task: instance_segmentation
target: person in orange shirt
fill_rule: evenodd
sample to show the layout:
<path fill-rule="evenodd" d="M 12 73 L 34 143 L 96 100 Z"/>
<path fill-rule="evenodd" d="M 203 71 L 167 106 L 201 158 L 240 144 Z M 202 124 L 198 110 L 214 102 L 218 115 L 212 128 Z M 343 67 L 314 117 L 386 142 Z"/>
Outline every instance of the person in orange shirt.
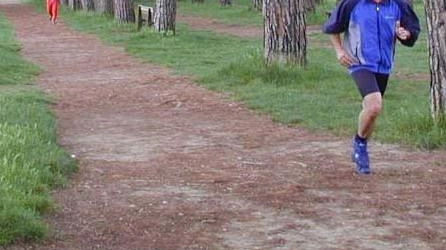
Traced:
<path fill-rule="evenodd" d="M 60 0 L 47 0 L 47 9 L 48 13 L 50 16 L 50 21 L 54 24 L 56 24 L 56 20 L 58 16 L 58 11 L 60 3 Z"/>

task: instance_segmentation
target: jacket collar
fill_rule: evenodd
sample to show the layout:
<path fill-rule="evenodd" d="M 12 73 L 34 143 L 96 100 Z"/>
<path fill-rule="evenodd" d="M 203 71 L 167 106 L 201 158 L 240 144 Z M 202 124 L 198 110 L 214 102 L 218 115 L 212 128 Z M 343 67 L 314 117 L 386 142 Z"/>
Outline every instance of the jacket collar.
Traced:
<path fill-rule="evenodd" d="M 382 1 L 378 3 L 374 0 L 366 0 L 366 1 L 376 4 L 385 4 L 389 2 L 391 1 L 389 0 L 380 0 Z"/>

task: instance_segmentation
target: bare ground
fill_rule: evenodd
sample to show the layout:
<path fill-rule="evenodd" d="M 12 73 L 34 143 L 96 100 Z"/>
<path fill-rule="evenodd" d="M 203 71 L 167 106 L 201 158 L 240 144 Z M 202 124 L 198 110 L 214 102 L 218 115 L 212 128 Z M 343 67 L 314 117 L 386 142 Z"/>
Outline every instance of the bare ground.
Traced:
<path fill-rule="evenodd" d="M 366 177 L 356 175 L 349 159 L 350 138 L 339 138 L 324 134 L 315 134 L 300 128 L 290 128 L 273 122 L 266 116 L 260 116 L 224 95 L 211 92 L 193 83 L 190 79 L 173 75 L 165 68 L 141 62 L 126 55 L 122 49 L 103 45 L 97 38 L 73 31 L 62 22 L 54 26 L 30 7 L 21 5 L 0 6 L 16 28 L 18 37 L 23 44 L 23 55 L 44 68 L 37 85 L 58 99 L 53 108 L 58 118 L 60 143 L 79 159 L 80 168 L 68 188 L 53 192 L 60 209 L 46 218 L 55 231 L 42 243 L 18 243 L 6 249 L 79 250 L 99 249 L 103 250 L 256 249 L 316 250 L 321 249 L 380 249 L 441 250 L 446 244 L 446 172 L 444 151 L 421 152 L 390 145 L 370 143 L 375 174 Z"/>

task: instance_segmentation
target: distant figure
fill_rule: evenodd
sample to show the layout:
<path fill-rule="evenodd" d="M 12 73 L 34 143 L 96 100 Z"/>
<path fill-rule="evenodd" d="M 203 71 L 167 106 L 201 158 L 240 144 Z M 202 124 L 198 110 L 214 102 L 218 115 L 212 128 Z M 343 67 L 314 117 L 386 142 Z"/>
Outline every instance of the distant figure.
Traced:
<path fill-rule="evenodd" d="M 47 0 L 47 10 L 50 16 L 50 21 L 54 24 L 56 24 L 56 22 L 58 15 L 58 9 L 60 4 L 60 0 Z"/>

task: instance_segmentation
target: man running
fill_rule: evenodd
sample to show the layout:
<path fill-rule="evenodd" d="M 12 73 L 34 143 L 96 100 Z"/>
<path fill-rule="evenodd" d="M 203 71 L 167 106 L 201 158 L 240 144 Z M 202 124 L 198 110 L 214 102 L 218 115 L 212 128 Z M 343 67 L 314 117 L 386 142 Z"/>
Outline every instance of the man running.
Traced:
<path fill-rule="evenodd" d="M 336 53 L 339 63 L 347 68 L 356 84 L 359 91 L 362 96 L 362 110 L 359 115 L 357 133 L 353 140 L 353 148 L 352 159 L 356 164 L 356 169 L 359 174 L 371 174 L 367 146 L 367 142 L 373 132 L 376 119 L 382 110 L 383 98 L 394 61 L 394 56 L 396 40 L 407 46 L 414 46 L 420 31 L 420 26 L 418 18 L 409 4 L 404 0 L 342 0 L 332 12 L 329 19 L 324 25 L 323 29 L 324 33 L 330 34 L 330 38 Z M 341 33 L 345 34 L 341 42 Z"/>

